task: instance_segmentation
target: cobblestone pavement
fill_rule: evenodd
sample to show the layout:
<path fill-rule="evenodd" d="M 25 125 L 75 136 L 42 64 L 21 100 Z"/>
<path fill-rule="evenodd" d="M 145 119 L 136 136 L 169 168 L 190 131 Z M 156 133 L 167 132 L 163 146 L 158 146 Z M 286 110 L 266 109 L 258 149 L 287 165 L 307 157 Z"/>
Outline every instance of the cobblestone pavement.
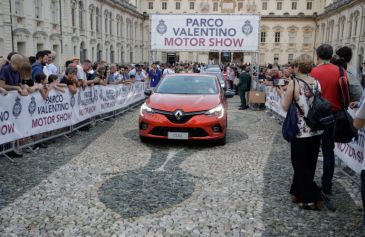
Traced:
<path fill-rule="evenodd" d="M 337 170 L 335 179 L 333 201 L 337 208 L 336 212 L 325 211 L 319 212 L 301 210 L 291 203 L 288 191 L 290 186 L 292 171 L 289 156 L 288 144 L 281 138 L 281 128 L 277 121 L 271 118 L 263 111 L 238 111 L 238 98 L 230 99 L 228 145 L 212 147 L 208 144 L 155 143 L 143 144 L 138 140 L 137 131 L 138 108 L 118 118 L 98 125 L 89 131 L 74 135 L 71 141 L 61 138 L 53 142 L 48 149 L 41 150 L 35 155 L 28 153 L 24 158 L 16 159 L 15 165 L 4 159 L 0 159 L 0 236 L 220 236 L 365 236 L 365 232 L 361 227 L 362 216 L 358 186 Z M 318 172 L 320 176 L 320 162 Z"/>

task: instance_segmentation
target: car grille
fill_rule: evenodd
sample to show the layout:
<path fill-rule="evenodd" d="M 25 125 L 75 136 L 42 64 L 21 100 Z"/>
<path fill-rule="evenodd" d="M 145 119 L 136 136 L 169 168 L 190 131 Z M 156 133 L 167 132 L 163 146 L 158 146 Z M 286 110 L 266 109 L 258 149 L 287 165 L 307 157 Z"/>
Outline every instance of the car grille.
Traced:
<path fill-rule="evenodd" d="M 155 113 L 164 115 L 171 123 L 179 124 L 183 124 L 187 122 L 193 117 L 197 115 L 201 115 L 206 113 L 207 111 L 188 112 L 184 112 L 184 114 L 179 120 L 175 117 L 174 112 L 159 110 L 155 110 L 154 108 L 154 111 Z"/>
<path fill-rule="evenodd" d="M 200 128 L 185 128 L 167 127 L 155 127 L 150 133 L 151 135 L 162 136 L 168 136 L 168 132 L 181 132 L 188 133 L 189 135 L 189 137 L 204 137 L 208 136 L 208 134 L 204 129 Z"/>
<path fill-rule="evenodd" d="M 176 120 L 178 119 L 174 116 L 176 115 L 168 115 L 164 114 L 166 115 L 164 116 L 168 118 L 170 122 L 178 124 L 183 124 L 187 122 L 193 117 L 196 115 L 185 115 L 180 118 L 180 120 Z"/>

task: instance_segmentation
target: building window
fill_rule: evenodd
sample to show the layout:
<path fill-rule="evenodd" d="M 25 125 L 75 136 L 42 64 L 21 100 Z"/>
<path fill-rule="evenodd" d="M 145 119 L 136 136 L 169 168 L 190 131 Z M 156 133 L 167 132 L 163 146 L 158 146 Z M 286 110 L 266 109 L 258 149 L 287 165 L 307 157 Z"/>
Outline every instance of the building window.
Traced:
<path fill-rule="evenodd" d="M 357 18 L 359 18 L 357 14 L 354 18 L 354 36 L 357 36 L 357 32 L 358 24 L 359 19 Z"/>
<path fill-rule="evenodd" d="M 293 63 L 294 55 L 295 54 L 288 54 L 288 64 L 292 64 Z"/>
<path fill-rule="evenodd" d="M 58 1 L 56 0 L 52 0 L 51 5 L 52 18 L 52 22 L 55 24 L 57 23 L 59 19 L 58 18 Z"/>
<path fill-rule="evenodd" d="M 39 19 L 43 16 L 41 14 L 42 12 L 41 4 L 42 6 L 41 0 L 35 0 L 35 18 Z"/>
<path fill-rule="evenodd" d="M 152 10 L 153 8 L 153 2 L 149 2 L 148 5 L 148 9 Z"/>
<path fill-rule="evenodd" d="M 167 9 L 167 2 L 162 2 L 162 9 L 165 10 Z"/>
<path fill-rule="evenodd" d="M 176 2 L 176 10 L 180 10 L 181 8 L 181 3 L 180 2 Z"/>
<path fill-rule="evenodd" d="M 75 27 L 75 19 L 76 9 L 74 8 L 76 8 L 75 4 L 72 4 L 71 15 L 71 22 L 73 27 Z"/>
<path fill-rule="evenodd" d="M 99 33 L 100 31 L 100 26 L 99 23 L 100 25 L 99 21 L 100 23 L 100 18 L 99 13 L 100 15 L 99 10 L 99 8 L 96 8 L 96 32 Z"/>
<path fill-rule="evenodd" d="M 275 32 L 275 43 L 280 43 L 280 32 Z"/>
<path fill-rule="evenodd" d="M 219 3 L 215 2 L 213 4 L 213 11 L 216 12 L 218 11 L 218 4 Z"/>
<path fill-rule="evenodd" d="M 266 41 L 266 32 L 261 32 L 261 43 L 265 43 Z"/>
<path fill-rule="evenodd" d="M 79 26 L 80 30 L 83 30 L 84 29 L 83 24 L 83 5 L 81 1 L 79 3 Z"/>
<path fill-rule="evenodd" d="M 274 54 L 274 64 L 278 64 L 279 62 L 279 55 L 278 54 Z"/>
<path fill-rule="evenodd" d="M 92 32 L 94 28 L 94 12 L 92 9 L 90 12 L 90 28 Z"/>
<path fill-rule="evenodd" d="M 262 5 L 262 10 L 267 10 L 267 2 L 263 2 Z"/>
<path fill-rule="evenodd" d="M 303 37 L 303 43 L 305 44 L 309 44 L 311 40 L 312 34 L 311 32 L 305 32 L 303 35 L 304 39 Z"/>
<path fill-rule="evenodd" d="M 109 14 L 105 13 L 105 19 L 104 28 L 105 28 L 104 31 L 106 35 L 108 32 L 108 28 L 107 30 L 108 26 L 108 15 Z"/>
<path fill-rule="evenodd" d="M 297 10 L 297 3 L 298 2 L 294 1 L 292 3 L 292 10 Z"/>
<path fill-rule="evenodd" d="M 22 15 L 22 9 L 23 1 L 21 0 L 15 0 L 15 14 L 18 15 Z"/>
<path fill-rule="evenodd" d="M 195 2 L 191 2 L 193 1 L 189 2 L 189 8 L 190 10 L 194 10 L 195 8 Z"/>
<path fill-rule="evenodd" d="M 238 11 L 242 10 L 243 8 L 243 3 L 241 2 L 239 3 L 238 4 Z"/>
<path fill-rule="evenodd" d="M 112 25 L 112 13 L 110 13 L 109 18 L 109 29 L 111 36 L 112 34 L 112 28 L 113 30 Z"/>
<path fill-rule="evenodd" d="M 282 10 L 282 2 L 277 2 L 277 10 Z"/>
<path fill-rule="evenodd" d="M 307 10 L 312 10 L 312 2 L 307 2 Z"/>
<path fill-rule="evenodd" d="M 117 25 L 116 29 L 117 31 L 117 37 L 119 37 L 119 29 L 120 31 L 119 24 L 120 24 L 119 21 L 119 16 L 116 21 Z"/>
<path fill-rule="evenodd" d="M 296 39 L 297 34 L 296 33 L 295 31 L 291 31 L 293 32 L 289 32 L 289 43 L 294 43 Z M 280 39 L 279 40 L 280 42 Z"/>

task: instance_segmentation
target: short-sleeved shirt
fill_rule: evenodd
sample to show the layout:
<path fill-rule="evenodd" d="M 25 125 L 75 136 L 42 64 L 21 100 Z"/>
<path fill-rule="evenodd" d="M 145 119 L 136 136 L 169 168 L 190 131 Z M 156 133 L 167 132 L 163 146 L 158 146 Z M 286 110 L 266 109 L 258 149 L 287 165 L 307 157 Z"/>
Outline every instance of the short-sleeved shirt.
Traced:
<path fill-rule="evenodd" d="M 50 64 L 46 67 L 48 67 L 48 71 L 52 74 L 58 74 L 58 69 L 53 63 L 51 64 Z"/>
<path fill-rule="evenodd" d="M 149 72 L 150 84 L 151 87 L 156 87 L 158 84 L 161 78 L 162 73 L 160 73 L 162 72 L 158 69 L 157 68 L 155 72 L 152 68 Z"/>
<path fill-rule="evenodd" d="M 15 70 L 10 64 L 6 64 L 8 65 L 3 66 L 0 71 L 0 80 L 6 81 L 5 82 L 5 84 L 8 85 L 12 86 L 16 86 L 20 85 L 21 81 L 21 79 L 19 71 Z"/>
<path fill-rule="evenodd" d="M 331 103 L 333 112 L 340 110 L 341 106 L 339 91 L 338 87 L 339 85 L 340 70 L 338 66 L 331 64 L 322 64 L 312 69 L 311 76 L 316 79 L 320 82 L 322 96 Z M 346 77 L 347 77 L 347 73 L 345 72 L 344 72 Z"/>
<path fill-rule="evenodd" d="M 122 79 L 122 76 L 117 72 L 114 73 L 109 75 L 108 78 L 108 83 L 112 83 L 118 81 Z"/>
<path fill-rule="evenodd" d="M 86 81 L 87 80 L 87 76 L 83 69 L 80 65 L 77 65 L 77 78 L 78 80 L 82 80 Z"/>

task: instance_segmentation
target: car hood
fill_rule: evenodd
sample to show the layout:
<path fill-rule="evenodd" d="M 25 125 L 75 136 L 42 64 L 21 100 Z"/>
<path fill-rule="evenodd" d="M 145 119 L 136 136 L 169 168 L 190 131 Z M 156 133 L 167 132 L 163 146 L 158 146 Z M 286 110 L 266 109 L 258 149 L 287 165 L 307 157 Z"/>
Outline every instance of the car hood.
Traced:
<path fill-rule="evenodd" d="M 219 96 L 218 94 L 212 95 L 191 95 L 181 94 L 183 95 L 175 94 L 165 94 L 154 93 L 150 97 L 146 102 L 151 108 L 161 110 L 174 112 L 178 109 L 184 110 L 182 111 L 187 112 L 202 111 L 209 110 L 217 106 L 220 102 Z"/>

